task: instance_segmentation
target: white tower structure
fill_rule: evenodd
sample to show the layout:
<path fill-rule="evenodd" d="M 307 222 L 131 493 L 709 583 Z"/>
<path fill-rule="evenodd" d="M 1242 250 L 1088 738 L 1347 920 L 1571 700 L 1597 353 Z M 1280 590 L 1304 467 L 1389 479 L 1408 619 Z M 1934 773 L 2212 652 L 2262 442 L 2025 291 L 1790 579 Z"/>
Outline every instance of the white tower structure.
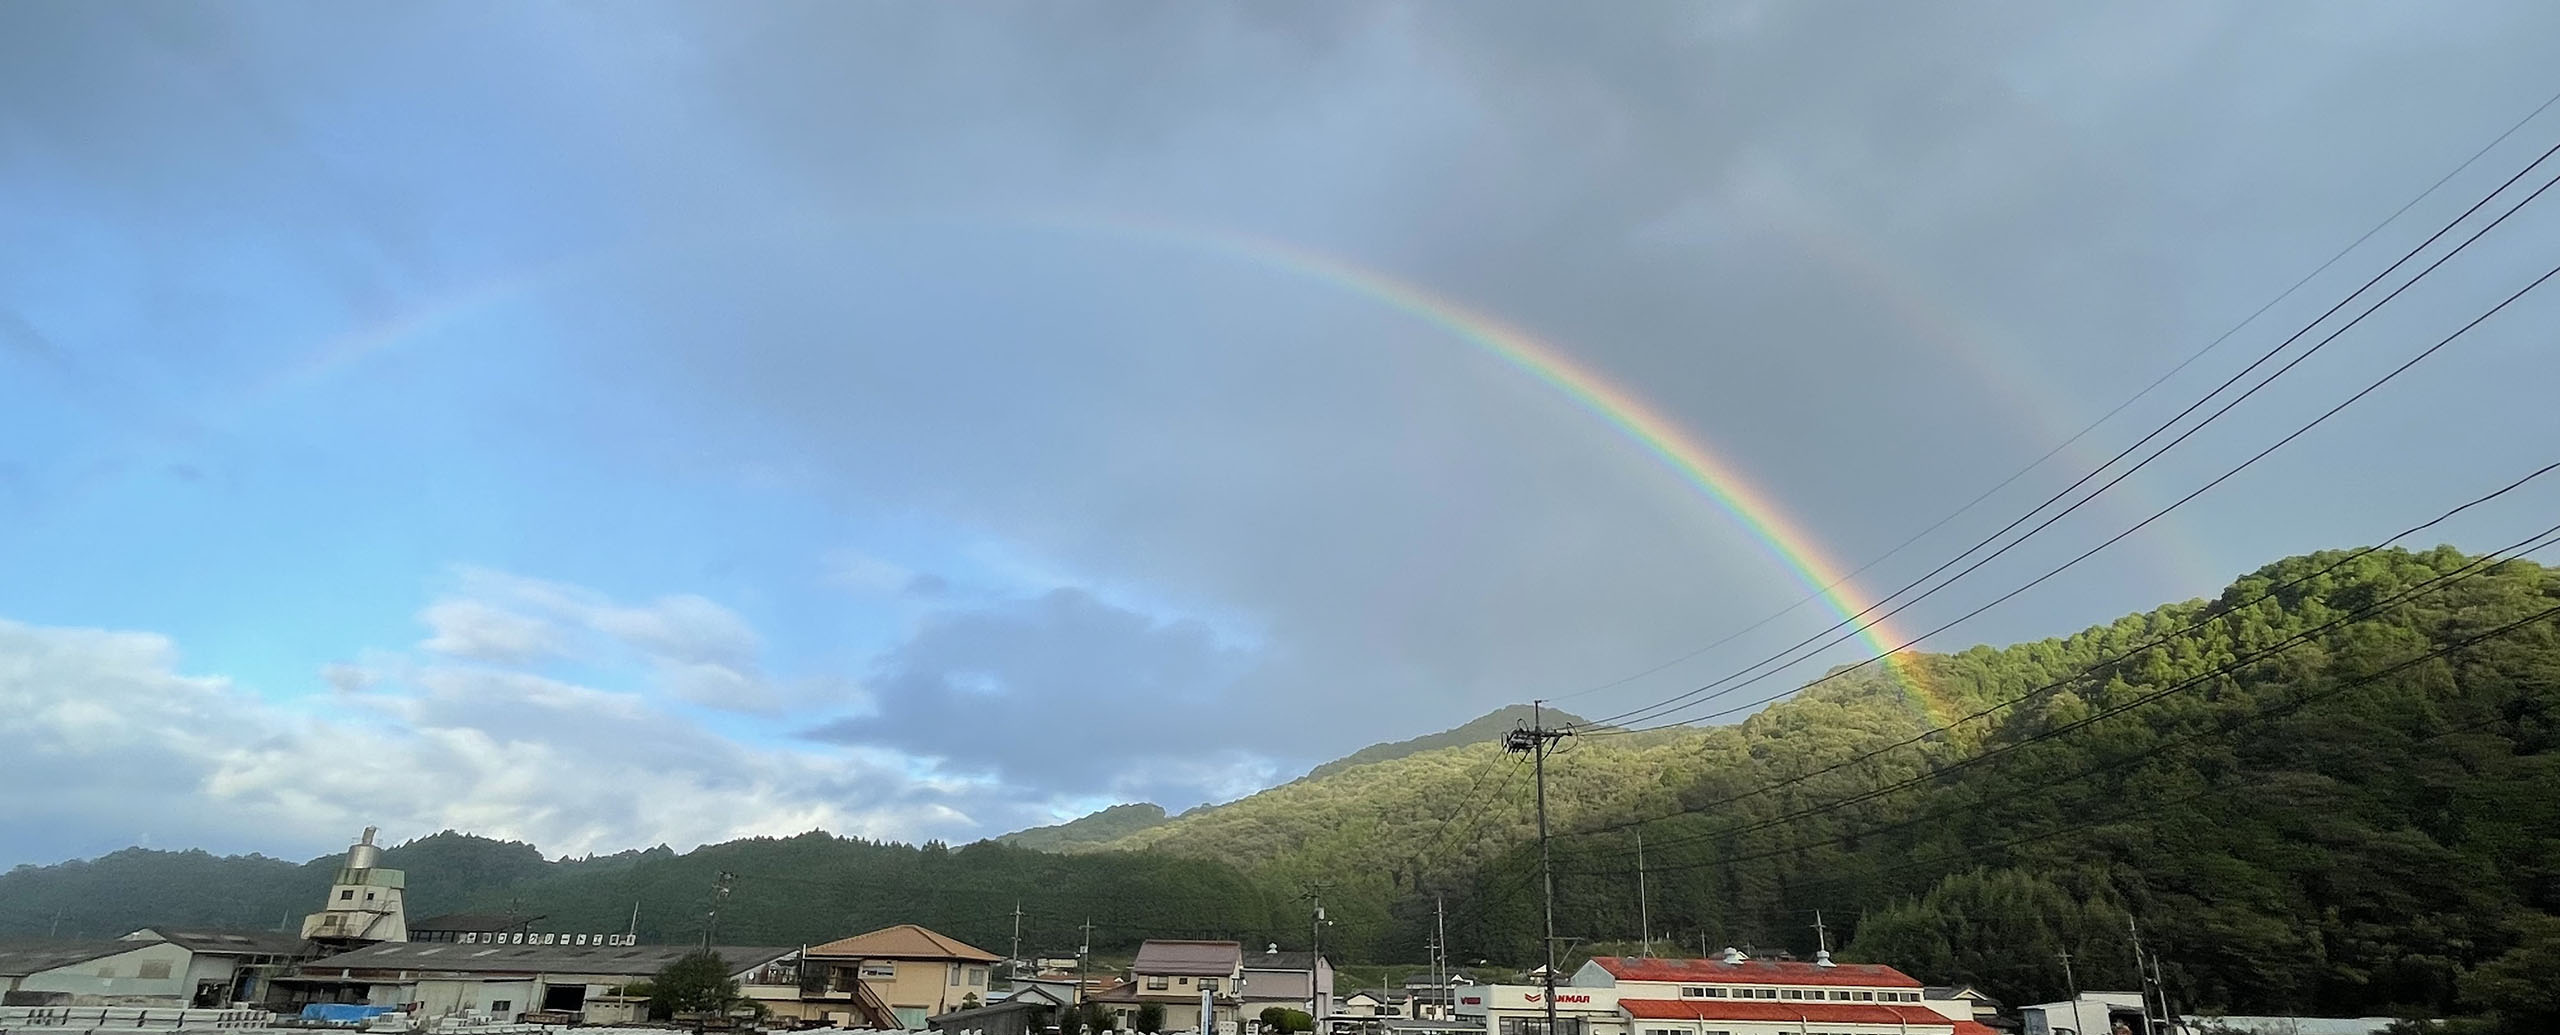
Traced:
<path fill-rule="evenodd" d="M 405 877 L 403 871 L 379 867 L 381 849 L 375 844 L 376 828 L 366 827 L 360 840 L 348 850 L 345 863 L 337 872 L 323 910 L 306 916 L 300 933 L 307 939 L 373 942 L 408 941 L 403 900 Z"/>

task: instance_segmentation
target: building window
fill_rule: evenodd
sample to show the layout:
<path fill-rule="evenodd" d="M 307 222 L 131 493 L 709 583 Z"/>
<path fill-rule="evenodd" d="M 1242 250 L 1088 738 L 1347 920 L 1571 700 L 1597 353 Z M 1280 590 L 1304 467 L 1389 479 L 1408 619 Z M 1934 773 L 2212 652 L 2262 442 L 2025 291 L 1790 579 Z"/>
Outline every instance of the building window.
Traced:
<path fill-rule="evenodd" d="M 1182 976 L 1177 978 L 1177 983 L 1183 986 L 1187 987 L 1190 985 L 1191 979 L 1187 976 Z"/>
<path fill-rule="evenodd" d="M 860 972 L 863 978 L 895 979 L 897 972 L 894 962 L 884 961 L 865 962 L 861 965 Z"/>
<path fill-rule="evenodd" d="M 340 891 L 339 898 L 343 901 L 349 901 L 353 899 L 354 893 L 353 889 L 345 889 Z"/>
<path fill-rule="evenodd" d="M 989 974 L 985 968 L 972 967 L 969 972 L 969 982 L 972 986 L 983 987 L 987 985 Z"/>
<path fill-rule="evenodd" d="M 946 965 L 948 985 L 955 987 L 961 985 L 963 980 L 962 967 L 955 965 Z"/>
<path fill-rule="evenodd" d="M 1219 979 L 1212 977 L 1202 977 L 1199 983 L 1200 988 L 1213 992 L 1217 990 L 1219 986 Z"/>
<path fill-rule="evenodd" d="M 1708 989 L 1697 986 L 1684 986 L 1681 993 L 1683 997 L 1701 998 L 1708 996 Z"/>
<path fill-rule="evenodd" d="M 1778 998 L 1778 990 L 1774 989 L 1759 989 L 1756 993 L 1756 998 L 1769 999 L 1774 999 Z"/>
<path fill-rule="evenodd" d="M 1501 1019 L 1496 1035 L 1546 1035 L 1546 1025 L 1544 1019 L 1539 1017 L 1506 1017 Z M 1587 1021 L 1579 1018 L 1560 1019 L 1557 1028 L 1557 1035 L 1588 1035 Z"/>
<path fill-rule="evenodd" d="M 367 891 L 364 896 L 364 901 L 374 901 L 376 896 L 374 892 Z"/>
<path fill-rule="evenodd" d="M 1859 1001 L 1874 1001 L 1874 993 L 1867 991 L 1861 991 L 1856 993 L 1856 999 Z"/>
<path fill-rule="evenodd" d="M 1148 975 L 1146 979 L 1146 989 L 1151 990 L 1166 990 L 1169 986 L 1169 981 L 1167 977 L 1162 975 Z"/>
<path fill-rule="evenodd" d="M 512 1000 L 492 1000 L 489 1011 L 493 1014 L 505 1014 L 510 1012 L 512 1008 Z"/>
<path fill-rule="evenodd" d="M 167 961 L 146 961 L 139 964 L 137 978 L 144 979 L 165 979 L 171 976 L 172 964 Z"/>
<path fill-rule="evenodd" d="M 1781 998 L 1788 1000 L 1797 1000 L 1801 998 L 1801 993 L 1797 990 L 1791 989 L 1783 990 Z"/>

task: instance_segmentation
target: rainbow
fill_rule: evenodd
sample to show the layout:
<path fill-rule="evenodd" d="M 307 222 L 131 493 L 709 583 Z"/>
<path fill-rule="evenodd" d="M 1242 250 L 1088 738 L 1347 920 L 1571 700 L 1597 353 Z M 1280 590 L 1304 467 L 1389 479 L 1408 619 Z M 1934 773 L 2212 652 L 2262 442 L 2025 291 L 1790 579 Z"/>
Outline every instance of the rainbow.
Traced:
<path fill-rule="evenodd" d="M 1122 217 L 1098 218 L 1045 216 L 1009 224 L 1134 238 L 1217 254 L 1283 272 L 1369 299 L 1448 333 L 1545 386 L 1594 417 L 1675 473 L 1746 531 L 1758 547 L 1844 620 L 1853 621 L 1867 606 L 1856 586 L 1779 504 L 1680 425 L 1639 396 L 1525 330 L 1408 281 L 1287 242 L 1240 233 Z M 338 336 L 254 387 L 247 398 L 269 398 L 320 379 L 330 372 L 525 293 L 580 260 L 571 257 L 543 264 L 534 271 L 483 281 L 430 305 Z M 1858 635 L 1932 722 L 1943 724 L 1954 711 L 1929 691 L 1895 631 L 1884 621 L 1869 621 Z"/>
<path fill-rule="evenodd" d="M 1442 330 L 1546 386 L 1623 436 L 1688 483 L 1743 528 L 1761 549 L 1844 620 L 1853 622 L 1868 607 L 1840 564 L 1828 557 L 1776 501 L 1675 421 L 1641 397 L 1527 331 L 1410 282 L 1283 241 L 1239 233 L 1116 217 L 1105 219 L 1062 217 L 1039 221 L 1055 228 L 1128 235 L 1209 251 L 1294 274 L 1379 303 Z M 1869 618 L 1859 636 L 1935 724 L 1943 724 L 1955 712 L 1926 688 L 1913 658 L 1887 622 Z"/>

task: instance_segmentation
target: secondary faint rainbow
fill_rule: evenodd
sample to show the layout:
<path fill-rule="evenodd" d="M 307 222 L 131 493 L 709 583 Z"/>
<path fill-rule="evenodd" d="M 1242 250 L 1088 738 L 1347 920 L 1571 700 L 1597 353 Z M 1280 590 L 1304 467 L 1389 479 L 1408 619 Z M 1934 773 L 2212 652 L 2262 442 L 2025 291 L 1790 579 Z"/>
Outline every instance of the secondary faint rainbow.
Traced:
<path fill-rule="evenodd" d="M 1042 221 L 1058 228 L 1135 236 L 1218 253 L 1301 276 L 1386 305 L 1452 335 L 1543 384 L 1610 427 L 1671 470 L 1735 521 L 1764 551 L 1845 620 L 1854 621 L 1868 606 L 1855 584 L 1778 503 L 1686 429 L 1643 398 L 1524 329 L 1411 282 L 1284 241 L 1227 231 L 1117 217 L 1106 219 L 1063 217 Z M 1954 712 L 1927 687 L 1890 624 L 1870 619 L 1858 636 L 1875 653 L 1884 656 L 1885 670 L 1919 702 L 1932 720 L 1942 723 Z"/>

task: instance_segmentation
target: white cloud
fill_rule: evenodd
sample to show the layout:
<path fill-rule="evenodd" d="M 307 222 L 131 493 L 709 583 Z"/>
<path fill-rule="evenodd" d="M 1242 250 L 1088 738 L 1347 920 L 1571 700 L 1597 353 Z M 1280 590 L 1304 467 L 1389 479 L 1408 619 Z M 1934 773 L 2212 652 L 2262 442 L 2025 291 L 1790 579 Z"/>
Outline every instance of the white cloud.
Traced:
<path fill-rule="evenodd" d="M 743 617 L 713 601 L 694 594 L 670 594 L 642 604 L 626 604 L 589 588 L 486 569 L 463 569 L 454 592 L 429 605 L 419 616 L 436 634 L 420 646 L 453 657 L 516 663 L 558 654 L 611 663 L 635 656 L 649 666 L 662 686 L 675 696 L 702 706 L 743 711 L 770 711 L 784 701 L 783 689 L 772 684 L 757 664 L 763 641 Z"/>
<path fill-rule="evenodd" d="M 427 606 L 418 616 L 433 634 L 419 645 L 422 649 L 450 656 L 492 661 L 527 661 L 553 654 L 560 649 L 560 632 L 548 622 L 473 599 L 444 599 Z"/>
<path fill-rule="evenodd" d="M 825 579 L 834 585 L 861 593 L 884 595 L 903 593 L 918 584 L 919 573 L 902 565 L 857 550 L 839 549 L 827 553 L 822 560 Z"/>
<path fill-rule="evenodd" d="M 346 692 L 275 703 L 221 679 L 183 675 L 174 643 L 154 634 L 29 626 L 0 619 L 0 738 L 17 747 L 0 755 L 0 838 L 14 847 L 1 862 L 45 860 L 110 850 L 149 834 L 158 843 L 272 851 L 323 850 L 365 825 L 379 825 L 399 836 L 452 828 L 535 843 L 551 853 L 601 851 L 664 842 L 680 846 L 817 827 L 860 836 L 906 839 L 969 834 L 969 810 L 1003 804 L 1006 796 L 983 780 L 919 771 L 919 762 L 888 750 L 752 745 L 719 736 L 666 709 L 650 694 L 612 691 L 501 669 L 433 662 L 393 678 L 373 669 L 338 681 Z"/>

